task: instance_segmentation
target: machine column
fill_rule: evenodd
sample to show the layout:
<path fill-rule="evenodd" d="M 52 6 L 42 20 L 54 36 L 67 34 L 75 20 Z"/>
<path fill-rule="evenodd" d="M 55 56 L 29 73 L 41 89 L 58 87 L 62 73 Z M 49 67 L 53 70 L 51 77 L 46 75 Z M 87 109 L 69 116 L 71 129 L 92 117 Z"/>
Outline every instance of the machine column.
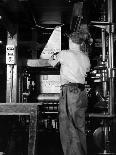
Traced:
<path fill-rule="evenodd" d="M 113 8 L 112 4 L 113 6 L 113 2 L 112 0 L 108 0 L 108 22 L 110 23 L 109 28 L 109 59 L 108 57 L 109 61 L 108 67 L 109 73 L 108 75 L 109 79 L 109 86 L 110 84 L 109 91 L 109 114 L 112 115 L 114 114 L 114 54 L 113 39 L 114 28 L 113 21 Z"/>
<path fill-rule="evenodd" d="M 6 58 L 7 70 L 7 74 L 6 89 L 6 102 L 9 103 L 13 103 L 11 102 L 17 103 L 17 71 L 16 56 L 17 39 L 17 34 L 16 34 L 12 37 L 11 38 L 9 31 L 7 37 L 6 53 Z"/>

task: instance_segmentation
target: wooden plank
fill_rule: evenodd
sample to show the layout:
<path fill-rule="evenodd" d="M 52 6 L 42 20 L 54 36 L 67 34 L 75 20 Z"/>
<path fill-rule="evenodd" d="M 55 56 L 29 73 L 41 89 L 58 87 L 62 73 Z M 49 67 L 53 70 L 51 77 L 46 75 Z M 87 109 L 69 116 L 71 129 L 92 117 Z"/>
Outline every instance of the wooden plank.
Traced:
<path fill-rule="evenodd" d="M 7 115 L 11 115 L 12 114 L 16 115 L 21 114 L 26 114 L 24 115 L 29 114 L 30 114 L 31 109 L 35 108 L 39 105 L 41 105 L 41 103 L 0 103 L 0 115 L 3 114 L 7 113 L 5 114 Z"/>
<path fill-rule="evenodd" d="M 48 63 L 48 59 L 27 59 L 27 64 L 26 65 L 30 67 L 50 67 L 52 66 Z"/>

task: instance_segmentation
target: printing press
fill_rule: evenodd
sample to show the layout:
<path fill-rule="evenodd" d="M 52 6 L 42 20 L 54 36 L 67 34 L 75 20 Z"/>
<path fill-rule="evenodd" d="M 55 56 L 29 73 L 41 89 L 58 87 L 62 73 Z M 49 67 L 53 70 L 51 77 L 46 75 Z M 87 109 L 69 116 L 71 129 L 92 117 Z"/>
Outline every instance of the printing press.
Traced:
<path fill-rule="evenodd" d="M 116 153 L 115 143 L 116 135 L 115 131 L 116 127 L 115 111 L 116 107 L 115 90 L 116 82 L 115 78 L 116 74 L 115 52 L 116 48 L 115 26 L 116 20 L 115 12 L 116 4 L 115 0 L 89 0 L 73 0 L 60 2 L 56 2 L 57 8 L 61 3 L 60 10 L 60 14 L 56 11 L 54 15 L 51 15 L 55 4 L 52 1 L 49 5 L 53 5 L 52 9 L 48 11 L 41 1 L 41 8 L 45 9 L 45 14 L 39 11 L 38 18 L 33 11 L 40 3 L 35 0 L 34 1 L 28 0 L 16 0 L 13 7 L 11 7 L 10 1 L 4 1 L 0 2 L 1 11 L 0 9 L 0 24 L 1 34 L 3 41 L 0 41 L 0 50 L 1 52 L 0 61 L 1 78 L 0 82 L 1 86 L 0 109 L 0 120 L 2 125 L 0 129 L 0 154 L 13 155 L 19 152 L 17 155 L 36 155 L 38 154 L 43 155 L 47 153 L 43 151 L 48 151 L 48 155 L 56 154 L 63 155 L 59 138 L 59 132 L 58 109 L 61 85 L 60 82 L 60 64 L 53 68 L 45 60 L 58 53 L 62 50 L 65 50 L 69 48 L 69 35 L 70 33 L 79 31 L 80 29 L 89 32 L 89 38 L 84 45 L 84 50 L 88 53 L 91 64 L 91 68 L 86 78 L 85 88 L 88 96 L 88 108 L 86 112 L 86 130 L 88 151 L 88 155 L 115 155 Z M 23 14 L 21 11 L 26 8 L 27 13 L 23 18 Z M 13 14 L 12 18 L 8 18 L 7 12 Z M 65 19 L 66 14 L 67 15 L 69 19 Z M 29 20 L 27 16 L 29 10 Z M 38 19 L 41 20 L 39 25 Z M 18 21 L 18 17 L 22 19 Z M 31 17 L 31 22 L 26 22 L 30 20 Z M 69 11 L 65 13 L 66 9 Z M 55 17 L 57 17 L 57 22 L 55 18 Z"/>

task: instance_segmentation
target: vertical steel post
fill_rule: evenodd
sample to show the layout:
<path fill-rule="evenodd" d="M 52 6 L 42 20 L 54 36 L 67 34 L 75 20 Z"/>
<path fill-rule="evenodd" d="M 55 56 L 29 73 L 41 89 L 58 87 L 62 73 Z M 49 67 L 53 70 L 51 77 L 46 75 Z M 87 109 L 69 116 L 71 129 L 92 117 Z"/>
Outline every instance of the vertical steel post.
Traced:
<path fill-rule="evenodd" d="M 9 64 L 11 63 L 7 64 L 7 74 L 6 89 L 6 102 L 8 103 L 12 103 L 12 102 L 16 103 L 17 101 L 17 65 L 15 64 Z M 7 45 L 12 45 L 16 47 L 17 45 L 17 34 L 16 34 L 12 37 L 11 37 L 9 32 L 8 31 L 7 40 Z M 15 47 L 15 51 L 16 53 L 16 49 Z"/>
<path fill-rule="evenodd" d="M 102 62 L 105 63 L 106 59 L 106 46 L 105 35 L 106 31 L 103 27 L 101 31 L 102 39 Z M 103 82 L 102 84 L 103 86 L 103 96 L 106 97 L 107 95 L 107 81 L 105 79 L 106 74 L 105 76 L 105 69 L 102 73 L 103 80 L 102 78 Z"/>
<path fill-rule="evenodd" d="M 106 58 L 106 49 L 105 36 L 105 30 L 104 27 L 101 31 L 103 32 L 101 32 L 102 34 L 102 61 L 105 62 Z"/>
<path fill-rule="evenodd" d="M 113 75 L 114 59 L 114 54 L 113 39 L 113 34 L 114 30 L 112 29 L 114 29 L 113 22 L 113 0 L 108 0 L 108 22 L 110 23 L 109 28 L 109 63 L 108 67 L 109 73 L 109 111 L 108 111 L 110 115 L 113 115 L 114 113 L 114 79 Z"/>

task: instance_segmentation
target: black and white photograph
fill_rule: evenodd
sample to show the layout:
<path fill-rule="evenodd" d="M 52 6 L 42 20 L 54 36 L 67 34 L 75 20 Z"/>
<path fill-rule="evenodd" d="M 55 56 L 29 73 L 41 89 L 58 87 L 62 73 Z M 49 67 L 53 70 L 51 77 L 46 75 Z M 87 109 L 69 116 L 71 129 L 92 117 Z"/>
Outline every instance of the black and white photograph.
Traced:
<path fill-rule="evenodd" d="M 116 68 L 116 0 L 0 0 L 0 155 L 116 155 Z"/>

